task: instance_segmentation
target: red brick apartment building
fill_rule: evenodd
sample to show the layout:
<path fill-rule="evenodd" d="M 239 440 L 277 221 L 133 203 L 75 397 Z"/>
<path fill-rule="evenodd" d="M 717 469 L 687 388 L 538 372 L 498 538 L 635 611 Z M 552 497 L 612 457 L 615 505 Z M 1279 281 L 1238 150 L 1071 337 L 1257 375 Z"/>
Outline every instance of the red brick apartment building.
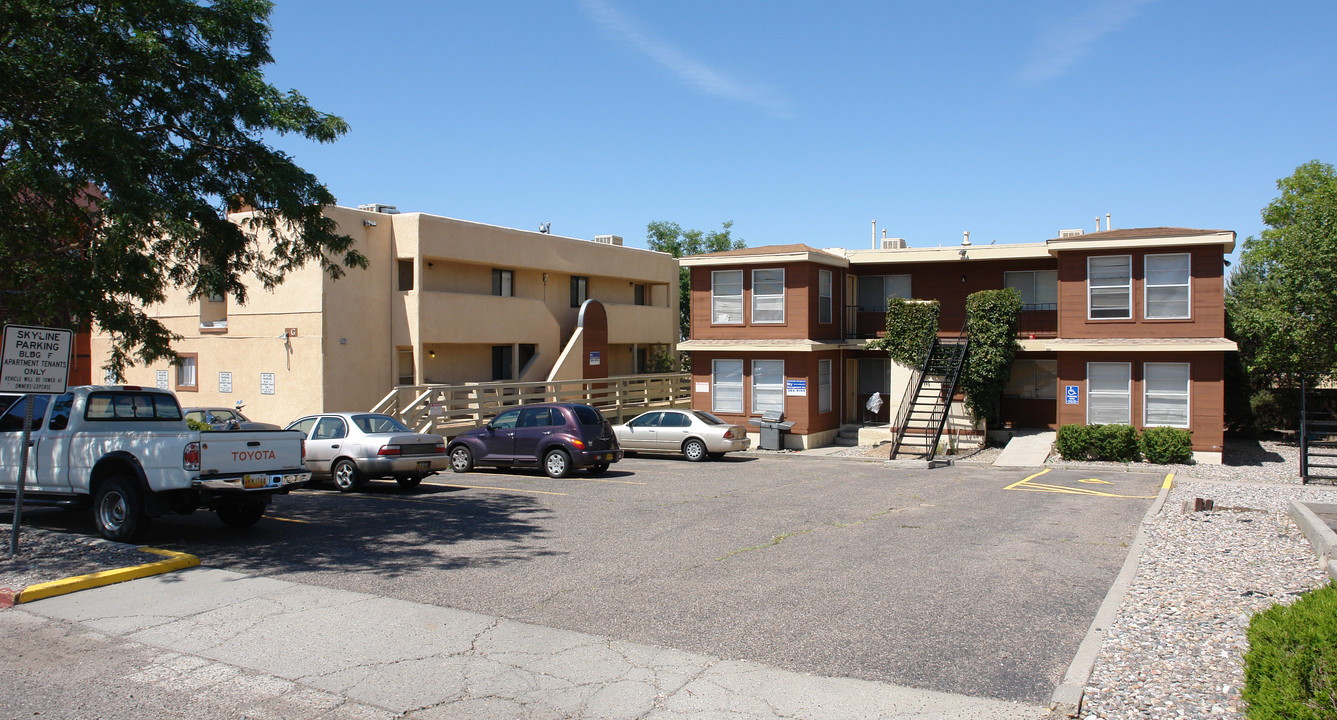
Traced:
<path fill-rule="evenodd" d="M 692 337 L 678 348 L 691 354 L 695 408 L 709 410 L 727 420 L 741 423 L 777 408 L 795 423 L 785 442 L 791 447 L 816 447 L 831 442 L 843 424 L 888 423 L 896 417 L 904 385 L 894 387 L 897 375 L 910 372 L 891 363 L 886 352 L 865 347 L 885 331 L 885 303 L 891 297 L 940 301 L 940 336 L 957 336 L 964 322 L 966 296 L 981 290 L 1013 287 L 1023 295 L 1018 354 L 1002 406 L 1004 428 L 1053 428 L 1065 424 L 1127 423 L 1138 427 L 1169 426 L 1190 429 L 1198 462 L 1220 462 L 1223 438 L 1223 371 L 1225 354 L 1237 346 L 1225 337 L 1224 256 L 1235 247 L 1233 231 L 1160 227 L 1065 233 L 1040 243 L 907 248 L 901 240 L 885 239 L 880 250 L 821 250 L 803 245 L 777 245 L 687 257 L 680 262 L 691 270 Z M 876 391 L 887 401 L 877 414 L 869 414 L 864 403 Z"/>

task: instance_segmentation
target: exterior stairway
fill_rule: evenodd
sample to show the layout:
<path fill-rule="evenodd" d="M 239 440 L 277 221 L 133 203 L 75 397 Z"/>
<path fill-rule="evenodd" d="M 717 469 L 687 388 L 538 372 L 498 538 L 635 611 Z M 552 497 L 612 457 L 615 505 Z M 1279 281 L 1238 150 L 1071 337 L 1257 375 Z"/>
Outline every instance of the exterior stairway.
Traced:
<path fill-rule="evenodd" d="M 841 426 L 836 437 L 832 441 L 832 445 L 848 447 L 853 447 L 859 445 L 859 430 L 862 426 L 859 424 L 847 424 Z"/>
<path fill-rule="evenodd" d="M 923 366 L 917 370 L 917 378 L 912 376 L 900 408 L 895 439 L 889 458 L 915 457 L 926 460 L 933 459 L 950 410 L 951 403 L 959 384 L 961 370 L 966 357 L 969 342 L 964 333 L 956 338 L 942 339 L 933 337 Z"/>

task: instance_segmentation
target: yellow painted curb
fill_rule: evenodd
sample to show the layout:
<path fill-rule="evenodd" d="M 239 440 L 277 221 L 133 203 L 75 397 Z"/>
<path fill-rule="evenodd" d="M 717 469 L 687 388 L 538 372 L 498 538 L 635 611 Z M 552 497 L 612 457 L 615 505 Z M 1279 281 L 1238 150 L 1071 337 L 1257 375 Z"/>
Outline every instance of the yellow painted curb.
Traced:
<path fill-rule="evenodd" d="M 30 602 L 83 590 L 141 578 L 196 566 L 200 564 L 198 557 L 189 554 L 148 547 L 139 547 L 140 551 L 167 557 L 169 559 L 130 567 L 110 570 L 32 585 L 22 590 L 14 596 L 14 604 Z"/>

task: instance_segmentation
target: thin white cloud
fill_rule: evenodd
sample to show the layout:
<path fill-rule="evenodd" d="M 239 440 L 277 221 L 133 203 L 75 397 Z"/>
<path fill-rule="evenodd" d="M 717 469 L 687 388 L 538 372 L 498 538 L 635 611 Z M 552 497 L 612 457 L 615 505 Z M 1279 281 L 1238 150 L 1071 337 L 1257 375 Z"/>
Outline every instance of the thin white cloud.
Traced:
<path fill-rule="evenodd" d="M 689 86 L 710 95 L 755 106 L 772 115 L 785 116 L 792 112 L 792 102 L 781 93 L 762 84 L 748 82 L 728 75 L 686 54 L 671 44 L 643 32 L 624 14 L 605 0 L 580 0 L 580 5 L 584 11 L 604 33 L 642 53 L 672 73 Z"/>
<path fill-rule="evenodd" d="M 1017 80 L 1024 85 L 1034 85 L 1062 76 L 1089 53 L 1095 44 L 1105 36 L 1117 30 L 1133 18 L 1143 6 L 1156 0 L 1106 0 L 1092 6 L 1080 15 L 1068 18 L 1051 26 L 1038 38 L 1029 61 L 1018 71 Z"/>

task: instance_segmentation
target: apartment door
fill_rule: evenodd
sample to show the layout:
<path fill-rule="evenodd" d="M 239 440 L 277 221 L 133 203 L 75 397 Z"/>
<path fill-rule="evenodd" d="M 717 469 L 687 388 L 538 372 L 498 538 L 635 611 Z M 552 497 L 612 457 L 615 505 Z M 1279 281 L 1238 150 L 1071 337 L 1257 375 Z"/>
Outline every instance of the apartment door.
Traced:
<path fill-rule="evenodd" d="M 886 358 L 859 358 L 858 362 L 856 400 L 859 421 L 869 423 L 888 423 L 892 404 L 890 396 L 890 360 Z M 880 395 L 882 404 L 877 412 L 870 411 L 867 406 L 870 399 L 875 393 Z"/>

